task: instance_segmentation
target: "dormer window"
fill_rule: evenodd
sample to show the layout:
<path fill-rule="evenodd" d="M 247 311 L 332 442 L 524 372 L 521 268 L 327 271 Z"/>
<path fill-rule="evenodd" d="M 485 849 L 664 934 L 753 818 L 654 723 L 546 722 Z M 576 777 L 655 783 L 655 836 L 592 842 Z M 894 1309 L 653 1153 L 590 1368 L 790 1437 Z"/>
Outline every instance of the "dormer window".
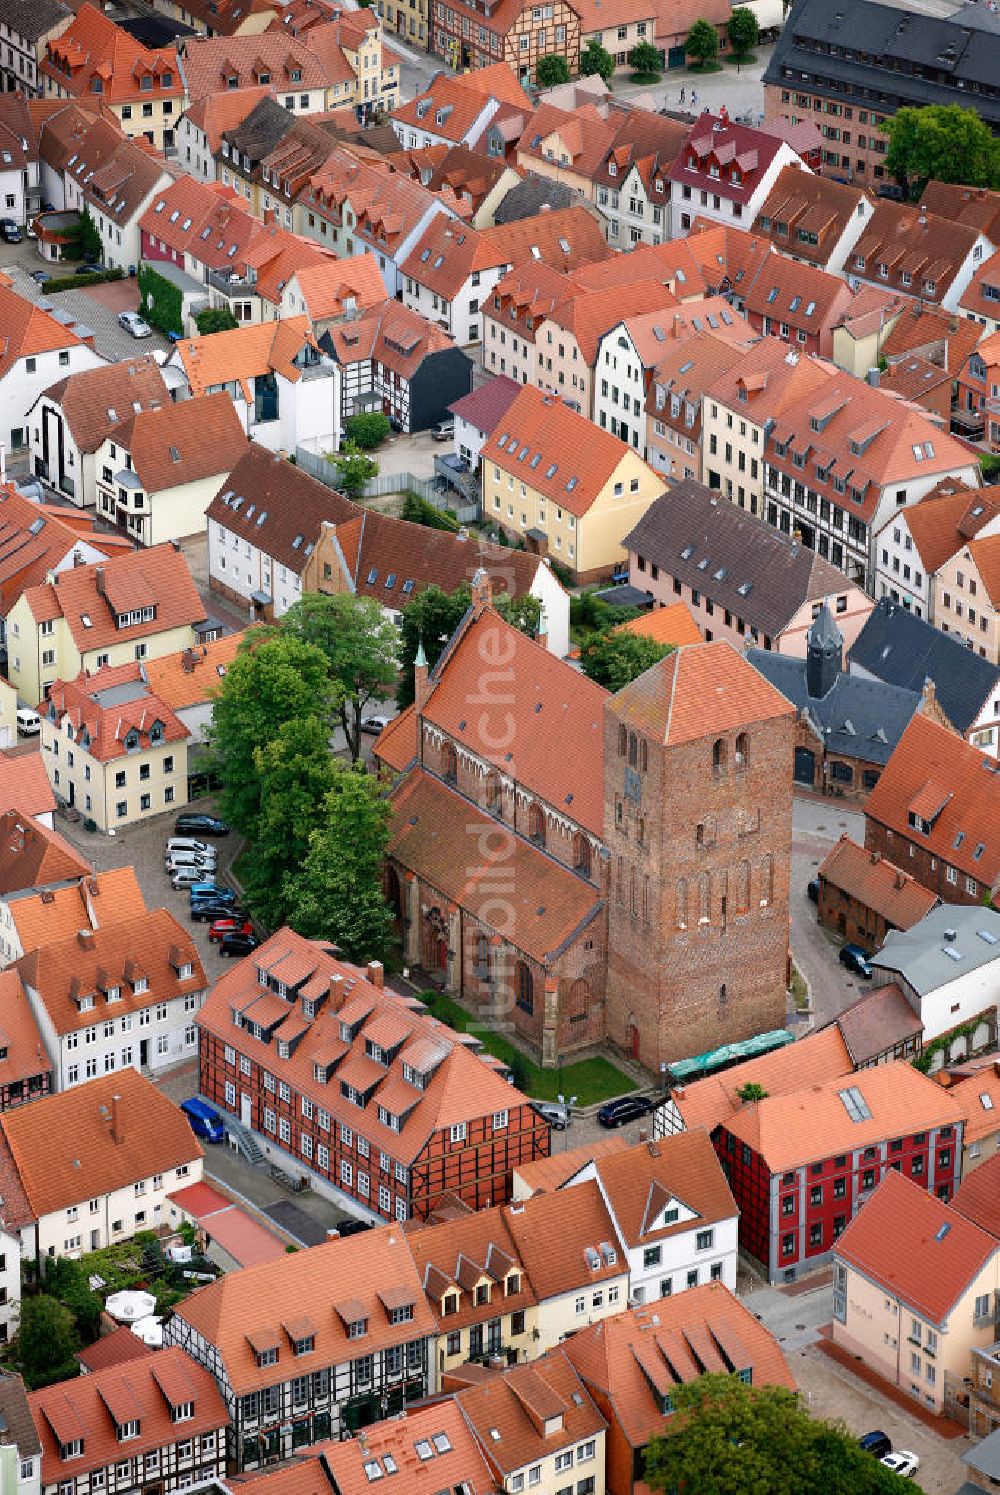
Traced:
<path fill-rule="evenodd" d="M 175 1405 L 172 1409 L 172 1421 L 177 1423 L 193 1419 L 194 1413 L 194 1403 L 189 1401 Z"/>
<path fill-rule="evenodd" d="M 392 1325 L 396 1325 L 413 1321 L 413 1304 L 406 1304 L 400 1306 L 394 1307 L 390 1312 L 389 1318 Z"/>
<path fill-rule="evenodd" d="M 617 175 L 617 164 L 612 160 L 608 165 L 608 170 L 609 176 L 614 177 Z"/>
<path fill-rule="evenodd" d="M 115 985 L 107 988 L 105 993 L 106 1001 L 110 1003 L 116 1002 L 121 1000 L 121 990 L 119 986 Z"/>
<path fill-rule="evenodd" d="M 257 1365 L 261 1368 L 277 1364 L 279 1356 L 279 1351 L 277 1346 L 269 1346 L 260 1350 L 257 1355 Z"/>
<path fill-rule="evenodd" d="M 368 1331 L 368 1319 L 360 1319 L 348 1323 L 348 1339 L 353 1340 L 359 1339 L 365 1336 Z"/>
<path fill-rule="evenodd" d="M 131 729 L 126 735 L 124 742 L 125 750 L 131 753 L 139 749 L 139 734 L 135 729 Z"/>
<path fill-rule="evenodd" d="M 505 1284 L 505 1291 L 506 1295 L 510 1296 L 518 1294 L 521 1289 L 521 1278 L 519 1273 L 513 1272 L 508 1275 Z"/>
<path fill-rule="evenodd" d="M 485 1282 L 477 1285 L 475 1292 L 475 1302 L 477 1306 L 482 1306 L 490 1304 L 490 1284 Z"/>
<path fill-rule="evenodd" d="M 117 1425 L 117 1436 L 120 1443 L 139 1436 L 140 1428 L 140 1423 L 138 1419 L 134 1419 Z"/>
<path fill-rule="evenodd" d="M 63 1461 L 68 1461 L 78 1457 L 82 1456 L 84 1449 L 84 1439 L 74 1439 L 60 1445 L 60 1455 Z"/>
<path fill-rule="evenodd" d="M 301 1356 L 312 1353 L 315 1347 L 315 1337 L 311 1335 L 306 1337 L 296 1340 L 294 1344 L 294 1352 L 296 1356 Z"/>
<path fill-rule="evenodd" d="M 193 966 L 190 962 L 186 962 L 179 967 L 177 971 L 178 980 L 190 979 L 193 974 Z M 109 1000 L 111 1000 L 110 992 L 109 994 Z"/>
<path fill-rule="evenodd" d="M 148 991 L 148 979 L 144 977 L 137 977 L 130 983 L 133 994 L 140 994 Z"/>
<path fill-rule="evenodd" d="M 457 1314 L 459 1310 L 459 1297 L 457 1293 L 450 1292 L 444 1296 L 442 1304 L 442 1316 L 449 1316 Z"/>

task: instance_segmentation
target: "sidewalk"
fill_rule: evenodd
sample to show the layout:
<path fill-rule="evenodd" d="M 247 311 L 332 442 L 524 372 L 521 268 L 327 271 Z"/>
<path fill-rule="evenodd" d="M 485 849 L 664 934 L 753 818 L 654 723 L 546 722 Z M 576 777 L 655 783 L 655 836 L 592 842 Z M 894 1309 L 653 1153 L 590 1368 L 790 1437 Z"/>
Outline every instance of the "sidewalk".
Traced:
<path fill-rule="evenodd" d="M 664 74 L 660 82 L 652 85 L 633 84 L 626 73 L 614 79 L 612 89 L 614 97 L 626 101 L 634 96 L 648 95 L 655 101 L 656 107 L 669 109 L 672 113 L 687 111 L 692 117 L 706 108 L 716 112 L 723 103 L 732 116 L 748 112 L 754 115 L 762 114 L 764 109 L 763 74 L 770 60 L 772 45 L 756 48 L 756 62 L 739 68 L 724 61 L 719 71 L 702 75 L 678 69 Z M 697 102 L 692 111 L 691 105 L 692 90 L 696 96 Z M 681 105 L 680 94 L 683 87 L 686 101 Z"/>

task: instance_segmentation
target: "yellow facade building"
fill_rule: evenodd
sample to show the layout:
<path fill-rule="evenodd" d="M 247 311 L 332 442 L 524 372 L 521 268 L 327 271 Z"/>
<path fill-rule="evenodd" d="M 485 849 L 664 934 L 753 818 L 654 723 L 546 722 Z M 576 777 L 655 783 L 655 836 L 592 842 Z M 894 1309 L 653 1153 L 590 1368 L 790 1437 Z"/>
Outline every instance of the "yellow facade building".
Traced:
<path fill-rule="evenodd" d="M 664 489 L 661 479 L 633 450 L 558 399 L 528 386 L 523 388 L 482 450 L 482 518 L 524 541 L 533 552 L 545 554 L 568 571 L 576 584 L 609 577 L 626 561 L 622 540 Z"/>

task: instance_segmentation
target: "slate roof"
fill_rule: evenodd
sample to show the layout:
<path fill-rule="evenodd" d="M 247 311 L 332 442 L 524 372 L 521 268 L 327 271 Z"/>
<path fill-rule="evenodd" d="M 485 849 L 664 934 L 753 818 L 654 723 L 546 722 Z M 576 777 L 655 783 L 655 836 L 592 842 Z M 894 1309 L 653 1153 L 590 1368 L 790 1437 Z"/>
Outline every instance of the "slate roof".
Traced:
<path fill-rule="evenodd" d="M 223 139 L 229 143 L 231 152 L 238 152 L 249 157 L 253 165 L 257 164 L 284 139 L 295 123 L 295 117 L 272 97 L 268 95 L 261 99 L 239 125 L 223 131 Z"/>
<path fill-rule="evenodd" d="M 828 694 L 822 698 L 810 697 L 807 684 L 807 665 L 804 659 L 755 648 L 747 651 L 747 660 L 773 685 L 796 706 L 800 718 L 809 717 L 829 752 L 879 765 L 885 765 L 921 702 L 920 693 L 842 673 L 838 675 Z"/>
<path fill-rule="evenodd" d="M 849 652 L 850 672 L 863 671 L 882 681 L 912 691 L 919 691 L 927 679 L 934 681 L 938 702 L 953 726 L 965 735 L 988 700 L 1000 688 L 1000 669 L 911 612 L 885 598 L 877 603 Z"/>
<path fill-rule="evenodd" d="M 651 562 L 759 630 L 763 636 L 778 637 L 804 603 L 843 593 L 850 586 L 842 573 L 809 548 L 797 544 L 763 520 L 734 505 L 694 480 L 685 479 L 675 483 L 650 506 L 623 543 L 626 550 Z"/>
<path fill-rule="evenodd" d="M 57 0 L 0 0 L 0 22 L 24 38 L 36 41 L 71 14 L 72 10 Z"/>
<path fill-rule="evenodd" d="M 872 963 L 881 972 L 897 972 L 921 997 L 984 967 L 991 965 L 1000 976 L 1000 913 L 983 907 L 942 904 L 906 931 L 893 930 L 888 933 L 882 949 Z"/>
<path fill-rule="evenodd" d="M 544 209 L 557 210 L 571 206 L 576 195 L 570 187 L 563 183 L 548 179 L 529 172 L 527 176 L 504 197 L 494 214 L 494 224 L 499 227 L 511 222 L 537 215 Z"/>

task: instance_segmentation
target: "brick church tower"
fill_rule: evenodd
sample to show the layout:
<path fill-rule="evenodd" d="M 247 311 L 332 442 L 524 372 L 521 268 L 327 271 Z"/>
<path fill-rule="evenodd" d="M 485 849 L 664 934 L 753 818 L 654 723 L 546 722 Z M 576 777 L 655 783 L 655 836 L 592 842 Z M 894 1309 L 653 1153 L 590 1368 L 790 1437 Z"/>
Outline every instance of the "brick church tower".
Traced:
<path fill-rule="evenodd" d="M 649 1069 L 785 1025 L 788 952 L 794 707 L 727 642 L 722 640 L 679 648 L 607 701 L 605 708 L 605 841 L 610 863 L 606 1016 L 608 1037 Z"/>

